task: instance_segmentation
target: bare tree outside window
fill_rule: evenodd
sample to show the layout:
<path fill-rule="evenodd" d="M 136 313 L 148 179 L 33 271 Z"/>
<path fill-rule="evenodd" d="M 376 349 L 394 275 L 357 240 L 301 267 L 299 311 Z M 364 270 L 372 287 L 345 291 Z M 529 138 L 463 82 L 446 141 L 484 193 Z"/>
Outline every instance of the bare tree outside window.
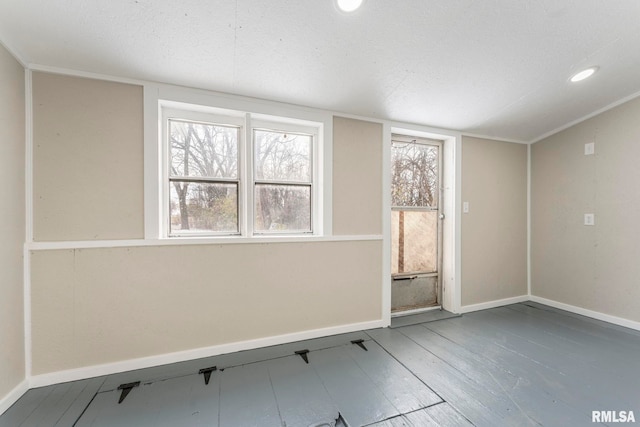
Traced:
<path fill-rule="evenodd" d="M 392 206 L 399 207 L 437 207 L 438 181 L 438 147 L 411 142 L 406 143 L 394 142 L 392 149 Z"/>
<path fill-rule="evenodd" d="M 169 119 L 170 171 L 169 175 L 170 195 L 170 233 L 238 232 L 238 149 L 239 127 L 217 125 L 213 124 Z"/>
<path fill-rule="evenodd" d="M 439 189 L 439 146 L 424 144 L 414 141 L 394 141 L 392 145 L 391 156 L 392 226 L 392 274 L 437 272 L 437 216 Z"/>
<path fill-rule="evenodd" d="M 312 135 L 290 133 L 268 130 L 255 129 L 253 133 L 254 145 L 255 201 L 254 217 L 254 227 L 256 232 L 284 231 L 311 232 L 312 150 Z"/>

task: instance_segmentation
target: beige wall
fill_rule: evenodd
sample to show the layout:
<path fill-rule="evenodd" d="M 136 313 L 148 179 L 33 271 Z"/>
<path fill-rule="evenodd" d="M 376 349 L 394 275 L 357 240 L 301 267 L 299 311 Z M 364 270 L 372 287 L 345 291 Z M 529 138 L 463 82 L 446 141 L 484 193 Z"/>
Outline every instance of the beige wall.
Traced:
<path fill-rule="evenodd" d="M 383 137 L 381 124 L 339 117 L 334 117 L 333 130 L 333 234 L 338 235 L 382 235 L 382 141 Z"/>
<path fill-rule="evenodd" d="M 0 400 L 25 379 L 23 293 L 23 245 L 25 237 L 25 88 L 23 68 L 0 44 L 0 183 L 0 235 L 2 239 L 0 246 Z"/>
<path fill-rule="evenodd" d="M 382 319 L 382 240 L 363 241 L 152 246 L 55 250 L 38 249 L 31 252 L 33 371 L 35 375 L 168 353 Z M 42 73 L 34 73 L 34 211 L 35 233 L 37 241 L 62 241 L 143 238 L 143 120 L 141 87 Z M 333 155 L 339 158 L 334 168 L 333 206 L 340 206 L 333 216 L 337 234 L 381 234 L 381 126 L 366 122 L 336 118 L 338 146 Z"/>
<path fill-rule="evenodd" d="M 462 145 L 462 201 L 469 202 L 470 212 L 462 215 L 461 245 L 462 249 L 461 269 L 462 306 L 527 295 L 527 145 L 517 144 L 463 136 Z"/>
<path fill-rule="evenodd" d="M 532 145 L 532 294 L 541 297 L 599 312 L 640 322 L 640 221 L 640 99 L 636 99 Z M 595 213 L 595 226 L 583 226 L 583 213 Z M 584 156 L 584 143 L 595 142 L 595 155 Z"/>
<path fill-rule="evenodd" d="M 178 246 L 40 251 L 32 253 L 33 349 L 33 372 L 38 374 L 259 338 L 379 319 L 381 313 L 380 264 L 381 241 L 350 241 L 337 242 Z"/>
<path fill-rule="evenodd" d="M 143 216 L 143 112 L 142 87 L 124 84 L 44 73 L 33 72 L 33 94 L 34 234 L 35 241 L 58 241 L 124 239 L 142 238 L 144 233 Z"/>

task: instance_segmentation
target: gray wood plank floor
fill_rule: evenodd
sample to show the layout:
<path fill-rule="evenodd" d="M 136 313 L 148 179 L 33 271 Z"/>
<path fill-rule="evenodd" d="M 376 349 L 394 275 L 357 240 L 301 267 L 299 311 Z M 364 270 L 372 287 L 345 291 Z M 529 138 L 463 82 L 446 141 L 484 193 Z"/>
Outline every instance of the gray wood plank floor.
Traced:
<path fill-rule="evenodd" d="M 392 329 L 401 327 L 442 320 L 453 317 L 459 317 L 460 315 L 449 312 L 445 310 L 433 310 L 424 313 L 392 317 L 390 328 Z"/>
<path fill-rule="evenodd" d="M 640 332 L 594 320 L 535 303 L 522 303 L 441 320 L 341 335 L 157 367 L 30 390 L 0 417 L 0 427 L 65 426 L 232 426 L 340 426 L 367 426 L 384 427 L 407 426 L 591 426 L 592 410 L 632 411 L 640 424 Z M 141 381 L 120 405 L 119 384 Z M 207 385 L 198 370 L 217 365 Z M 308 363 L 293 352 L 308 348 Z M 363 339 L 364 349 L 350 342 Z"/>

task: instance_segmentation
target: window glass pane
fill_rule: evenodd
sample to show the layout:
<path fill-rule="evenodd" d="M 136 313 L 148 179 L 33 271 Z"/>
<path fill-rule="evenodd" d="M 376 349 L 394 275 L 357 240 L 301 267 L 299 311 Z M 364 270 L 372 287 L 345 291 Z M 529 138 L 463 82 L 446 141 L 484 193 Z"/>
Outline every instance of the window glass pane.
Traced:
<path fill-rule="evenodd" d="M 194 177 L 208 177 L 238 179 L 238 144 L 239 128 L 234 127 L 175 120 L 168 120 L 169 128 L 171 167 L 170 176 Z"/>
<path fill-rule="evenodd" d="M 266 180 L 296 182 L 311 182 L 311 153 L 312 135 L 289 134 L 281 132 L 262 130 L 254 130 L 254 139 L 255 179 L 260 180 Z"/>
<path fill-rule="evenodd" d="M 394 141 L 392 145 L 391 156 L 392 179 L 391 183 L 392 191 L 392 206 L 403 207 L 437 207 L 438 193 L 438 163 L 439 155 L 437 146 L 427 145 L 411 142 L 398 142 Z"/>
<path fill-rule="evenodd" d="M 203 183 L 170 181 L 170 231 L 174 233 L 178 232 L 182 233 L 219 232 L 238 233 L 238 185 L 234 183 Z"/>
<path fill-rule="evenodd" d="M 256 184 L 255 189 L 255 232 L 283 231 L 303 231 L 307 232 L 311 231 L 311 186 L 276 185 Z"/>
<path fill-rule="evenodd" d="M 437 241 L 438 213 L 434 211 L 394 211 L 391 214 L 392 250 L 391 257 L 392 261 L 391 270 L 392 274 L 397 274 L 423 272 L 437 272 Z"/>

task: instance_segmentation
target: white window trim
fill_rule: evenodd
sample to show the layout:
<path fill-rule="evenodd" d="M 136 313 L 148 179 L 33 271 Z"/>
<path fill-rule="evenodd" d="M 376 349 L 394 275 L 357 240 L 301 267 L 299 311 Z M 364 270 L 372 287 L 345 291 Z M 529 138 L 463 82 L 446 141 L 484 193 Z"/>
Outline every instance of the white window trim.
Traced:
<path fill-rule="evenodd" d="M 313 155 L 312 215 L 312 233 L 297 234 L 287 233 L 265 235 L 270 239 L 283 238 L 301 240 L 310 239 L 314 240 L 319 236 L 330 236 L 332 227 L 332 181 L 332 130 L 333 116 L 330 112 L 254 99 L 158 84 L 144 84 L 144 131 L 145 135 L 144 156 L 144 182 L 145 240 L 179 239 L 183 241 L 202 240 L 225 243 L 234 238 L 244 241 L 265 238 L 264 234 L 253 234 L 253 197 L 251 193 L 253 182 L 251 168 L 247 167 L 253 144 L 247 137 L 251 137 L 252 126 L 266 124 L 271 127 L 279 123 L 286 125 L 286 129 L 314 134 Z M 239 225 L 241 234 L 236 236 L 199 235 L 185 237 L 168 237 L 167 216 L 165 205 L 168 178 L 165 169 L 168 153 L 165 149 L 164 132 L 163 109 L 170 110 L 189 111 L 190 117 L 201 120 L 206 116 L 210 122 L 212 117 L 222 116 L 220 123 L 237 124 L 229 122 L 229 116 L 242 123 L 243 128 L 239 153 L 241 157 L 240 180 L 246 184 L 240 184 L 239 195 Z"/>
<path fill-rule="evenodd" d="M 233 114 L 225 115 L 217 114 L 217 112 L 207 113 L 200 111 L 177 109 L 160 101 L 161 107 L 161 128 L 160 145 L 162 164 L 162 183 L 161 204 L 162 208 L 160 214 L 163 238 L 168 237 L 173 238 L 182 237 L 186 238 L 199 237 L 212 237 L 242 235 L 241 220 L 243 213 L 242 195 L 243 189 L 241 172 L 243 167 L 240 161 L 243 157 L 241 150 L 244 144 L 243 136 L 244 136 L 243 128 L 245 124 L 243 117 Z M 211 231 L 203 233 L 176 232 L 170 233 L 170 218 L 168 209 L 169 205 L 170 183 L 169 163 L 171 158 L 168 136 L 168 122 L 172 119 L 208 123 L 239 128 L 238 137 L 238 173 L 236 182 L 238 186 L 237 202 L 238 216 L 238 231 L 233 233 Z"/>

